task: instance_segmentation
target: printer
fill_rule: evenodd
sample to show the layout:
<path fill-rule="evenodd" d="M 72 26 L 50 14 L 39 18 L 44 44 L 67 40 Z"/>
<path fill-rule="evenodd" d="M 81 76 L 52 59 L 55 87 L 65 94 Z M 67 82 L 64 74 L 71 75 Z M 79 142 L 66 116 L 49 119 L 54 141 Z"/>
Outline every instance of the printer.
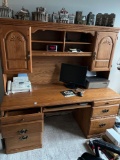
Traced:
<path fill-rule="evenodd" d="M 108 79 L 95 76 L 88 77 L 86 76 L 85 88 L 104 88 L 108 87 L 109 81 Z"/>

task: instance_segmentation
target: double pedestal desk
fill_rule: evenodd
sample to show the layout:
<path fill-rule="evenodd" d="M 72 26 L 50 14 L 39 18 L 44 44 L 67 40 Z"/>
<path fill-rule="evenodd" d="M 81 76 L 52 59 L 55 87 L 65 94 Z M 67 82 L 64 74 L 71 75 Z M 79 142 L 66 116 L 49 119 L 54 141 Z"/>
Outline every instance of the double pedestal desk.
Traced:
<path fill-rule="evenodd" d="M 44 114 L 46 113 L 67 110 L 73 110 L 73 115 L 80 127 L 86 138 L 88 138 L 99 135 L 105 132 L 106 129 L 114 126 L 115 118 L 118 112 L 120 101 L 120 95 L 116 93 L 112 90 L 108 88 L 94 89 L 86 89 L 83 97 L 76 96 L 70 97 L 64 97 L 60 92 L 68 89 L 61 84 L 52 84 L 50 85 L 43 85 L 39 88 L 38 86 L 34 87 L 32 92 L 26 93 L 21 93 L 11 94 L 8 96 L 4 96 L 3 101 L 1 108 L 2 117 L 1 118 L 1 125 L 2 135 L 5 141 L 6 153 L 11 153 L 28 150 L 42 147 L 42 133 L 44 133 Z"/>

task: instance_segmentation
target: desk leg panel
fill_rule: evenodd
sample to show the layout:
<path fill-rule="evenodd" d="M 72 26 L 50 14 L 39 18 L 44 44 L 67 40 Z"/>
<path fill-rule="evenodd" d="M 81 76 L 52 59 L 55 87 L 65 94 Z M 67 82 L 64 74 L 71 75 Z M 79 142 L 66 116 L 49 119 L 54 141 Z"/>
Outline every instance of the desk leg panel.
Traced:
<path fill-rule="evenodd" d="M 73 112 L 73 115 L 75 119 L 80 127 L 84 135 L 87 137 L 89 132 L 90 124 L 90 120 L 92 112 L 92 108 L 80 108 L 82 109 L 78 109 Z"/>

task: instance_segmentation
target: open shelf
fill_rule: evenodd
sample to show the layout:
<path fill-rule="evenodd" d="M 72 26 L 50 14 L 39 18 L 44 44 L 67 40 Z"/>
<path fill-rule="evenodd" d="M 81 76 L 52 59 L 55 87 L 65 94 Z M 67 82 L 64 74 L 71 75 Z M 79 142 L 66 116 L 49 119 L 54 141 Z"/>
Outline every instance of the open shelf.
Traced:
<path fill-rule="evenodd" d="M 37 51 L 33 50 L 32 52 L 32 56 L 79 56 L 77 57 L 82 56 L 92 56 L 92 52 L 74 52 L 76 53 L 68 52 L 55 52 L 41 51 Z"/>
<path fill-rule="evenodd" d="M 37 31 L 32 34 L 32 56 L 62 56 L 75 57 L 88 56 L 92 56 L 92 54 L 94 47 L 94 37 L 93 35 L 89 33 L 77 32 L 72 31 L 72 32 L 63 31 L 59 31 L 53 30 L 55 31 L 48 30 L 42 31 L 44 30 L 35 30 Z M 57 47 L 57 52 L 53 51 L 47 51 L 47 46 L 50 45 L 56 45 Z M 75 49 L 82 52 L 70 52 L 70 49 Z"/>
<path fill-rule="evenodd" d="M 60 44 L 64 43 L 64 42 L 60 41 L 46 41 L 36 40 L 32 40 L 32 42 L 41 43 L 51 43 L 49 44 L 53 43 L 51 44 L 58 43 L 59 44 L 60 42 Z M 66 44 L 90 44 L 92 43 L 86 42 L 65 42 L 65 45 Z"/>
<path fill-rule="evenodd" d="M 65 42 L 65 44 L 90 44 L 92 43 L 86 42 Z"/>
<path fill-rule="evenodd" d="M 32 40 L 32 42 L 39 43 L 47 43 L 52 44 L 50 43 L 54 44 L 58 43 L 56 44 L 62 44 L 64 42 L 60 41 L 44 41 L 36 40 Z"/>

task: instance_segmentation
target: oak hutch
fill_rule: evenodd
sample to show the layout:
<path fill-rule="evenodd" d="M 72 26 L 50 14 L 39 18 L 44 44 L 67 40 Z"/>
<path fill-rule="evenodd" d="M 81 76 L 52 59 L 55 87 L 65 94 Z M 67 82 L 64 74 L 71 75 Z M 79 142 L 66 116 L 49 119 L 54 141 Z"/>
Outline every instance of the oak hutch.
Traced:
<path fill-rule="evenodd" d="M 87 138 L 101 134 L 108 128 L 114 127 L 115 118 L 118 112 L 120 101 L 120 96 L 109 88 L 86 89 L 83 97 L 74 96 L 74 97 L 65 98 L 60 92 L 66 89 L 63 84 L 59 82 L 59 76 L 61 63 L 79 64 L 85 66 L 87 65 L 90 71 L 96 71 L 98 76 L 108 79 L 112 63 L 115 46 L 120 28 L 91 26 L 75 24 L 67 24 L 32 21 L 27 21 L 7 19 L 0 19 L 0 53 L 2 62 L 2 66 L 4 86 L 4 90 L 6 93 L 7 81 L 10 80 L 19 73 L 27 73 L 32 84 L 33 91 L 26 93 L 19 93 L 7 95 L 4 96 L 1 106 L 1 129 L 2 135 L 5 141 L 6 149 L 6 153 L 11 153 L 42 147 L 42 136 L 44 124 L 44 113 L 66 110 L 73 110 L 73 114 L 84 134 Z M 51 44 L 59 46 L 57 52 L 47 51 L 46 46 Z M 68 51 L 71 48 L 79 48 L 82 52 L 73 53 Z M 88 103 L 83 106 L 82 103 Z"/>

